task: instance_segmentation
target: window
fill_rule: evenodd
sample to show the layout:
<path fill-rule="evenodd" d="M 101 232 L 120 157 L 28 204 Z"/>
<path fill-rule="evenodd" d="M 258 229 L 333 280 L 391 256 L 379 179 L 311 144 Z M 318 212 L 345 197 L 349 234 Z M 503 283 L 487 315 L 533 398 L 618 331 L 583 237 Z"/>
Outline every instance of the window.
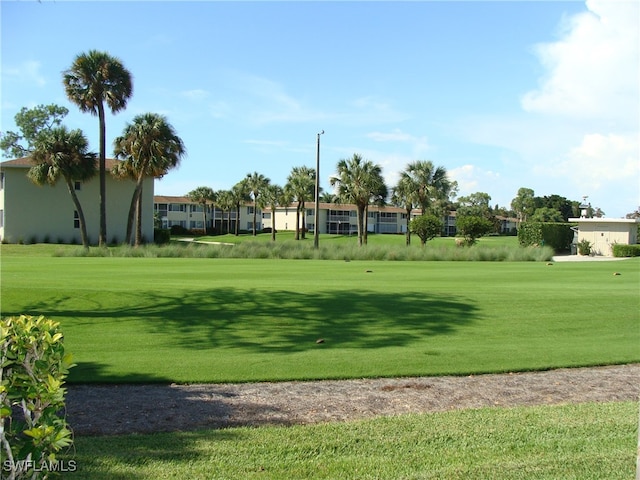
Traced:
<path fill-rule="evenodd" d="M 79 181 L 75 181 L 74 184 L 74 188 L 76 191 L 80 191 L 81 189 L 81 182 Z"/>
<path fill-rule="evenodd" d="M 4 189 L 5 177 L 5 176 L 4 172 L 0 172 L 0 190 Z"/>
<path fill-rule="evenodd" d="M 184 212 L 186 211 L 186 205 L 184 204 L 179 204 L 171 203 L 173 204 L 169 204 L 169 211 Z"/>
<path fill-rule="evenodd" d="M 254 212 L 254 207 L 252 206 L 248 206 L 247 209 L 247 214 L 253 214 Z"/>
<path fill-rule="evenodd" d="M 4 227 L 4 210 L 0 209 L 0 228 Z"/>
<path fill-rule="evenodd" d="M 76 229 L 80 228 L 80 223 L 79 216 L 78 212 L 74 210 L 74 228 Z"/>
<path fill-rule="evenodd" d="M 265 219 L 271 219 L 271 213 L 266 213 L 266 212 L 262 214 L 262 218 Z"/>

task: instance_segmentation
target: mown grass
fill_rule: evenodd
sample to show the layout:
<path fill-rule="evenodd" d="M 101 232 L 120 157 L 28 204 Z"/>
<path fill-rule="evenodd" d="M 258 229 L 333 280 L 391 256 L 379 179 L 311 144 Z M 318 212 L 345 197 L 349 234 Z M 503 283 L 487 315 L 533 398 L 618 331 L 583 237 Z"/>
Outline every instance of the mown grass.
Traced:
<path fill-rule="evenodd" d="M 408 415 L 353 422 L 290 427 L 239 428 L 163 434 L 77 438 L 75 457 L 79 469 L 64 478 L 119 479 L 308 479 L 488 479 L 554 479 L 632 479 L 635 468 L 638 408 L 635 402 L 553 406 L 523 407 L 503 409 L 490 408 L 418 415 Z"/>
<path fill-rule="evenodd" d="M 42 314 L 61 321 L 67 347 L 79 365 L 71 370 L 71 382 L 211 382 L 433 375 L 534 370 L 560 367 L 640 362 L 640 342 L 638 296 L 640 259 L 586 263 L 512 262 L 406 262 L 166 258 L 82 257 L 48 257 L 24 255 L 2 255 L 2 315 Z"/>

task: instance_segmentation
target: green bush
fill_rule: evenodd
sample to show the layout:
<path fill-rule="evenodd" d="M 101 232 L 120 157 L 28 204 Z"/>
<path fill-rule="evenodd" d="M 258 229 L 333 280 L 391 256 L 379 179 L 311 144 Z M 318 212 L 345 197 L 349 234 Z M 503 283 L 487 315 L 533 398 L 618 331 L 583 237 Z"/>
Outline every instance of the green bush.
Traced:
<path fill-rule="evenodd" d="M 464 236 L 464 246 L 471 246 L 476 243 L 477 239 L 491 232 L 493 228 L 493 223 L 484 217 L 474 216 L 459 216 L 456 220 L 456 226 L 457 234 Z"/>
<path fill-rule="evenodd" d="M 154 229 L 154 243 L 161 245 L 162 244 L 166 244 L 170 242 L 171 232 L 171 230 L 167 229 Z"/>
<path fill-rule="evenodd" d="M 640 256 L 640 245 L 636 244 L 637 245 L 615 244 L 613 246 L 613 257 L 633 257 Z"/>
<path fill-rule="evenodd" d="M 18 317 L 8 317 L 0 321 L 0 450 L 3 461 L 0 465 L 3 474 L 8 471 L 8 479 L 28 478 L 32 479 L 43 478 L 48 471 L 47 466 L 55 465 L 57 452 L 72 444 L 71 432 L 68 427 L 64 415 L 64 380 L 72 366 L 70 354 L 64 351 L 63 336 L 59 329 L 59 323 L 41 316 L 37 317 L 22 315 Z"/>
<path fill-rule="evenodd" d="M 518 240 L 521 246 L 525 247 L 530 246 L 548 246 L 554 249 L 555 252 L 561 252 L 569 250 L 574 237 L 574 232 L 570 228 L 576 224 L 566 223 L 553 223 L 531 222 L 526 222 L 521 224 L 518 232 Z"/>
<path fill-rule="evenodd" d="M 591 246 L 592 248 L 591 242 L 585 239 L 584 239 L 577 243 L 578 254 L 583 255 L 590 255 L 591 253 Z"/>

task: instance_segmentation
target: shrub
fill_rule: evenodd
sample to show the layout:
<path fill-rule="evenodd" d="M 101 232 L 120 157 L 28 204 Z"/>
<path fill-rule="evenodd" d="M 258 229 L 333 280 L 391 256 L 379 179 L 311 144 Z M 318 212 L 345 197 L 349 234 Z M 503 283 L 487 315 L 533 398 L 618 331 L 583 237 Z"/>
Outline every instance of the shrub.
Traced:
<path fill-rule="evenodd" d="M 637 245 L 615 244 L 613 246 L 613 257 L 635 257 L 640 256 L 640 245 L 636 244 Z"/>
<path fill-rule="evenodd" d="M 491 232 L 494 226 L 492 222 L 483 217 L 475 216 L 459 216 L 456 221 L 456 232 L 464 237 L 466 246 L 470 246 L 476 243 L 477 239 Z"/>
<path fill-rule="evenodd" d="M 154 229 L 154 243 L 159 244 L 165 244 L 170 242 L 171 231 L 168 229 L 156 229 L 158 228 Z"/>
<path fill-rule="evenodd" d="M 59 329 L 59 323 L 41 316 L 37 317 L 22 315 L 18 317 L 9 317 L 0 321 L 0 428 L 0 449 L 3 458 L 2 469 L 10 472 L 9 478 L 38 478 L 48 470 L 42 466 L 56 463 L 56 453 L 72 444 L 71 433 L 64 417 L 64 380 L 72 366 L 70 354 L 64 351 L 63 336 Z"/>
<path fill-rule="evenodd" d="M 590 255 L 591 251 L 591 242 L 585 239 L 584 239 L 577 243 L 578 253 L 581 255 Z"/>
<path fill-rule="evenodd" d="M 422 246 L 424 246 L 428 240 L 432 239 L 439 235 L 442 229 L 442 221 L 437 217 L 433 215 L 422 215 L 410 221 L 410 228 L 411 232 L 416 234 L 420 238 Z"/>

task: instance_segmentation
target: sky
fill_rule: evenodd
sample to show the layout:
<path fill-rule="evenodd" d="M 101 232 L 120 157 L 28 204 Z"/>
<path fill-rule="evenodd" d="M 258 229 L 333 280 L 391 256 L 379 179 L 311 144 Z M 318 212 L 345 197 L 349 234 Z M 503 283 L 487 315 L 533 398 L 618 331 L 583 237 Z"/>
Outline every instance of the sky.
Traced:
<path fill-rule="evenodd" d="M 107 114 L 107 157 L 113 154 L 112 142 L 137 115 L 149 112 L 165 115 L 188 149 L 179 167 L 155 182 L 155 195 L 184 195 L 199 186 L 228 190 L 249 173 L 259 172 L 281 186 L 295 166 L 315 167 L 318 132 L 325 131 L 320 137 L 320 184 L 327 192 L 338 161 L 358 154 L 380 166 L 390 190 L 410 161 L 429 160 L 445 169 L 459 187 L 458 197 L 481 191 L 491 196 L 491 205 L 509 206 L 521 186 L 532 189 L 537 197 L 556 194 L 578 202 L 585 196 L 608 217 L 620 218 L 640 207 L 640 2 L 619 0 L 557 1 L 410 1 L 406 2 L 364 1 L 234 1 L 1 1 L 1 131 L 16 131 L 14 116 L 21 108 L 53 103 L 70 109 L 64 125 L 84 130 L 93 151 L 98 151 L 98 118 L 82 112 L 65 97 L 61 73 L 70 67 L 77 55 L 96 49 L 119 58 L 133 76 L 133 94 L 123 112 Z"/>

